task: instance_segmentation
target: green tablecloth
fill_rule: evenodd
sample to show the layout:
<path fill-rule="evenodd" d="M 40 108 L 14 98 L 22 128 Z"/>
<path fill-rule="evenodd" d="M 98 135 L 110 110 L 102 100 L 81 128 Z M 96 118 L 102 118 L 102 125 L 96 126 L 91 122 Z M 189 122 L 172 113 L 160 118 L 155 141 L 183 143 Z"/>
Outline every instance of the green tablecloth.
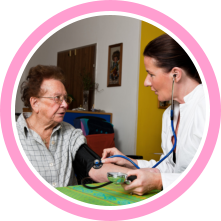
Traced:
<path fill-rule="evenodd" d="M 64 194 L 72 198 L 83 202 L 92 204 L 97 205 L 108 206 L 112 206 L 125 205 L 135 203 L 141 201 L 150 197 L 158 193 L 160 191 L 156 190 L 152 191 L 149 193 L 142 196 L 134 195 L 128 194 L 130 193 L 125 192 L 121 185 L 111 184 L 104 187 L 97 189 L 88 189 L 80 185 L 65 187 L 58 187 L 57 190 L 58 190 Z M 96 185 L 102 185 L 99 183 L 97 184 L 89 184 L 93 186 Z"/>

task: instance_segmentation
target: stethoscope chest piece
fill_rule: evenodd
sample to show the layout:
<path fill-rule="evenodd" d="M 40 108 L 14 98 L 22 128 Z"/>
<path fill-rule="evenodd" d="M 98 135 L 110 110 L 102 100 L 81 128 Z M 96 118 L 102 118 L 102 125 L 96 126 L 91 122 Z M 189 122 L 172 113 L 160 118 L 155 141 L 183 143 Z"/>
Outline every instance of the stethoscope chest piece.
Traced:
<path fill-rule="evenodd" d="M 100 160 L 96 159 L 95 161 L 94 159 L 94 163 L 93 168 L 96 169 L 100 169 L 103 165 Z"/>

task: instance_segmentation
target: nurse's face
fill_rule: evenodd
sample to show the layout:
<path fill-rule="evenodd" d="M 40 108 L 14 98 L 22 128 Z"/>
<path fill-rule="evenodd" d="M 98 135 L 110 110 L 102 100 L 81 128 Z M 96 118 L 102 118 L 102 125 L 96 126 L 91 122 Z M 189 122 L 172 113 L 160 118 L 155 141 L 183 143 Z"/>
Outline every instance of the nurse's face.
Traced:
<path fill-rule="evenodd" d="M 165 73 L 165 71 L 163 69 L 156 66 L 156 60 L 153 58 L 145 56 L 144 59 L 144 63 L 147 73 L 148 73 L 146 78 L 144 82 L 144 86 L 147 87 L 151 87 L 151 90 L 155 92 L 156 95 L 158 95 L 158 100 L 161 101 L 167 101 L 171 99 L 172 93 L 172 77 L 171 73 Z"/>

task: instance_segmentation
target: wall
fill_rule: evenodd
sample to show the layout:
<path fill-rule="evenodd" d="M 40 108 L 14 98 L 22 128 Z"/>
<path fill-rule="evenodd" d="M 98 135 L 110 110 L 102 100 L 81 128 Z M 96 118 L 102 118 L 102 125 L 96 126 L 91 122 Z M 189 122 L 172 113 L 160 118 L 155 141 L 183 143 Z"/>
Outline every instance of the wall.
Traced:
<path fill-rule="evenodd" d="M 140 32 L 141 22 L 135 19 L 121 16 L 99 16 L 82 20 L 69 25 L 56 33 L 43 43 L 30 60 L 23 74 L 21 81 L 23 81 L 27 75 L 28 71 L 31 67 L 39 64 L 50 65 L 57 65 L 57 52 L 87 45 L 97 43 L 96 72 L 96 82 L 99 83 L 99 90 L 104 89 L 100 92 L 95 92 L 95 108 L 101 109 L 107 112 L 113 113 L 113 122 L 115 129 L 116 146 L 126 154 L 135 154 L 136 138 L 137 101 L 138 93 L 139 64 L 140 48 Z M 117 43 L 123 43 L 122 79 L 122 83 L 121 87 L 111 87 L 107 88 L 108 46 Z M 20 99 L 20 94 L 19 92 L 16 101 L 16 112 L 21 112 L 23 105 Z"/>
<path fill-rule="evenodd" d="M 140 66 L 139 89 L 138 108 L 137 131 L 137 147 L 136 151 L 137 155 L 141 155 L 147 160 L 153 159 L 158 160 L 160 155 L 155 155 L 152 153 L 162 153 L 161 144 L 161 133 L 162 115 L 165 109 L 158 109 L 157 104 L 158 100 L 157 97 L 150 87 L 144 87 L 144 81 L 147 75 L 144 64 L 143 59 L 143 52 L 146 46 L 150 41 L 164 33 L 163 31 L 145 22 L 142 22 L 141 29 L 140 59 Z"/>

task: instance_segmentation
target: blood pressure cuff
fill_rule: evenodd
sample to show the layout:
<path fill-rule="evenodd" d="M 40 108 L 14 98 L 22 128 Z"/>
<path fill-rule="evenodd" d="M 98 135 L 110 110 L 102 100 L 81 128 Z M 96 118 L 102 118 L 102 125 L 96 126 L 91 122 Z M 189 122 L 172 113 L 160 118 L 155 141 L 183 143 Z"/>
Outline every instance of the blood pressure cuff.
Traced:
<path fill-rule="evenodd" d="M 81 180 L 84 178 L 89 176 L 89 172 L 94 165 L 94 160 L 98 159 L 101 160 L 101 158 L 92 150 L 85 144 L 81 145 L 77 152 L 74 160 L 73 163 L 74 172 L 78 182 L 78 184 L 81 184 Z"/>

